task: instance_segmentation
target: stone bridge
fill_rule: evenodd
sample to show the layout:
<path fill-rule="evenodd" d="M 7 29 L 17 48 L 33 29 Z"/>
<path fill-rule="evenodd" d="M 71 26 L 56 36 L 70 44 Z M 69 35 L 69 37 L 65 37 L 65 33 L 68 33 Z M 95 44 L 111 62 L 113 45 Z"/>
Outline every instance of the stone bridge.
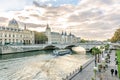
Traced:
<path fill-rule="evenodd" d="M 19 52 L 33 51 L 36 50 L 41 50 L 47 47 L 54 47 L 61 48 L 65 48 L 69 46 L 80 46 L 86 49 L 86 51 L 88 51 L 92 48 L 98 46 L 104 45 L 105 44 L 101 44 L 95 43 L 96 44 L 90 43 L 74 43 L 72 44 L 44 44 L 30 45 L 10 45 L 4 46 L 0 46 L 0 54 L 14 53 Z"/>
<path fill-rule="evenodd" d="M 61 48 L 65 48 L 69 46 L 79 46 L 85 48 L 86 50 L 90 50 L 92 48 L 97 46 L 101 46 L 105 44 L 96 43 L 92 44 L 94 43 L 74 43 L 72 44 L 43 44 L 29 45 L 23 45 L 19 46 L 21 45 L 16 46 L 12 46 L 10 47 L 19 48 L 35 48 L 44 49 L 46 47 L 54 47 Z"/>

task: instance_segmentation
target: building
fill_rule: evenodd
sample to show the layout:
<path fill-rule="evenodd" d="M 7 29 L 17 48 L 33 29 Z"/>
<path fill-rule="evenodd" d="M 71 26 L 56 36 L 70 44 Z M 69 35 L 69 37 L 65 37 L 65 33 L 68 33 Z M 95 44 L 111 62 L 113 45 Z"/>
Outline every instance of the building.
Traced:
<path fill-rule="evenodd" d="M 13 19 L 9 21 L 8 26 L 0 26 L 0 44 L 3 45 L 11 44 L 11 45 L 15 44 L 13 45 L 27 44 L 34 44 L 34 32 L 26 29 L 26 25 L 25 24 L 24 29 L 19 28 L 19 26 L 18 22 L 14 19 Z"/>
<path fill-rule="evenodd" d="M 51 44 L 61 44 L 74 43 L 80 42 L 80 37 L 76 37 L 76 36 L 70 33 L 69 32 L 68 36 L 66 32 L 59 33 L 55 32 L 51 32 L 51 29 L 47 23 L 47 25 L 45 33 L 48 38 L 48 42 L 46 43 Z"/>

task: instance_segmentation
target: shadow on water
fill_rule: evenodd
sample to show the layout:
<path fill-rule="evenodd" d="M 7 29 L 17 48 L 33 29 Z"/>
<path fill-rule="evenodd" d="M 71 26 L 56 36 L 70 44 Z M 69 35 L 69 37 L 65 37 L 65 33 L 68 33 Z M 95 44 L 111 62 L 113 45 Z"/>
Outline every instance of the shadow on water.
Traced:
<path fill-rule="evenodd" d="M 28 52 L 18 53 L 14 53 L 2 55 L 0 55 L 0 60 L 3 60 L 15 58 L 27 57 L 39 55 L 44 54 L 52 54 L 52 50 L 48 50 L 46 51 L 36 51 Z"/>

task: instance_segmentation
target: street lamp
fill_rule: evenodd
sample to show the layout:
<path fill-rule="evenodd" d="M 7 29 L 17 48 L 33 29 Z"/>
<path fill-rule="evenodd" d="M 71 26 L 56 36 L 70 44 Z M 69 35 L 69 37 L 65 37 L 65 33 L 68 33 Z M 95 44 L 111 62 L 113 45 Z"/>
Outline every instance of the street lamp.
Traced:
<path fill-rule="evenodd" d="M 93 69 L 95 76 L 95 80 L 96 80 L 96 73 L 98 69 L 95 65 L 95 67 Z"/>

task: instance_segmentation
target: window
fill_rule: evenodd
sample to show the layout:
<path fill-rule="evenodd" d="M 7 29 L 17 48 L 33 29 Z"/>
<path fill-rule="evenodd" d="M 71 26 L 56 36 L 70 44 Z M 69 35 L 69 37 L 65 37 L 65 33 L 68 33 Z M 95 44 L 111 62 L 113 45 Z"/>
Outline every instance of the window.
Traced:
<path fill-rule="evenodd" d="M 7 34 L 5 34 L 5 37 L 7 37 Z"/>
<path fill-rule="evenodd" d="M 0 37 L 2 37 L 2 33 L 0 33 Z"/>
<path fill-rule="evenodd" d="M 7 41 L 7 39 L 5 39 L 5 44 Z"/>
<path fill-rule="evenodd" d="M 2 26 L 2 30 L 5 30 L 4 26 L 3 28 Z"/>
<path fill-rule="evenodd" d="M 14 37 L 15 37 L 14 33 L 13 36 Z"/>
<path fill-rule="evenodd" d="M 9 43 L 11 43 L 11 39 L 9 39 Z"/>
<path fill-rule="evenodd" d="M 22 35 L 19 36 L 22 37 Z"/>
<path fill-rule="evenodd" d="M 22 43 L 22 40 L 20 40 L 20 43 Z"/>
<path fill-rule="evenodd" d="M 13 40 L 13 44 L 15 42 L 14 38 Z"/>
<path fill-rule="evenodd" d="M 0 45 L 2 43 L 2 39 L 0 39 Z"/>
<path fill-rule="evenodd" d="M 9 36 L 10 37 L 11 37 L 10 33 Z"/>
<path fill-rule="evenodd" d="M 6 30 L 9 30 L 9 28 L 6 28 Z"/>

